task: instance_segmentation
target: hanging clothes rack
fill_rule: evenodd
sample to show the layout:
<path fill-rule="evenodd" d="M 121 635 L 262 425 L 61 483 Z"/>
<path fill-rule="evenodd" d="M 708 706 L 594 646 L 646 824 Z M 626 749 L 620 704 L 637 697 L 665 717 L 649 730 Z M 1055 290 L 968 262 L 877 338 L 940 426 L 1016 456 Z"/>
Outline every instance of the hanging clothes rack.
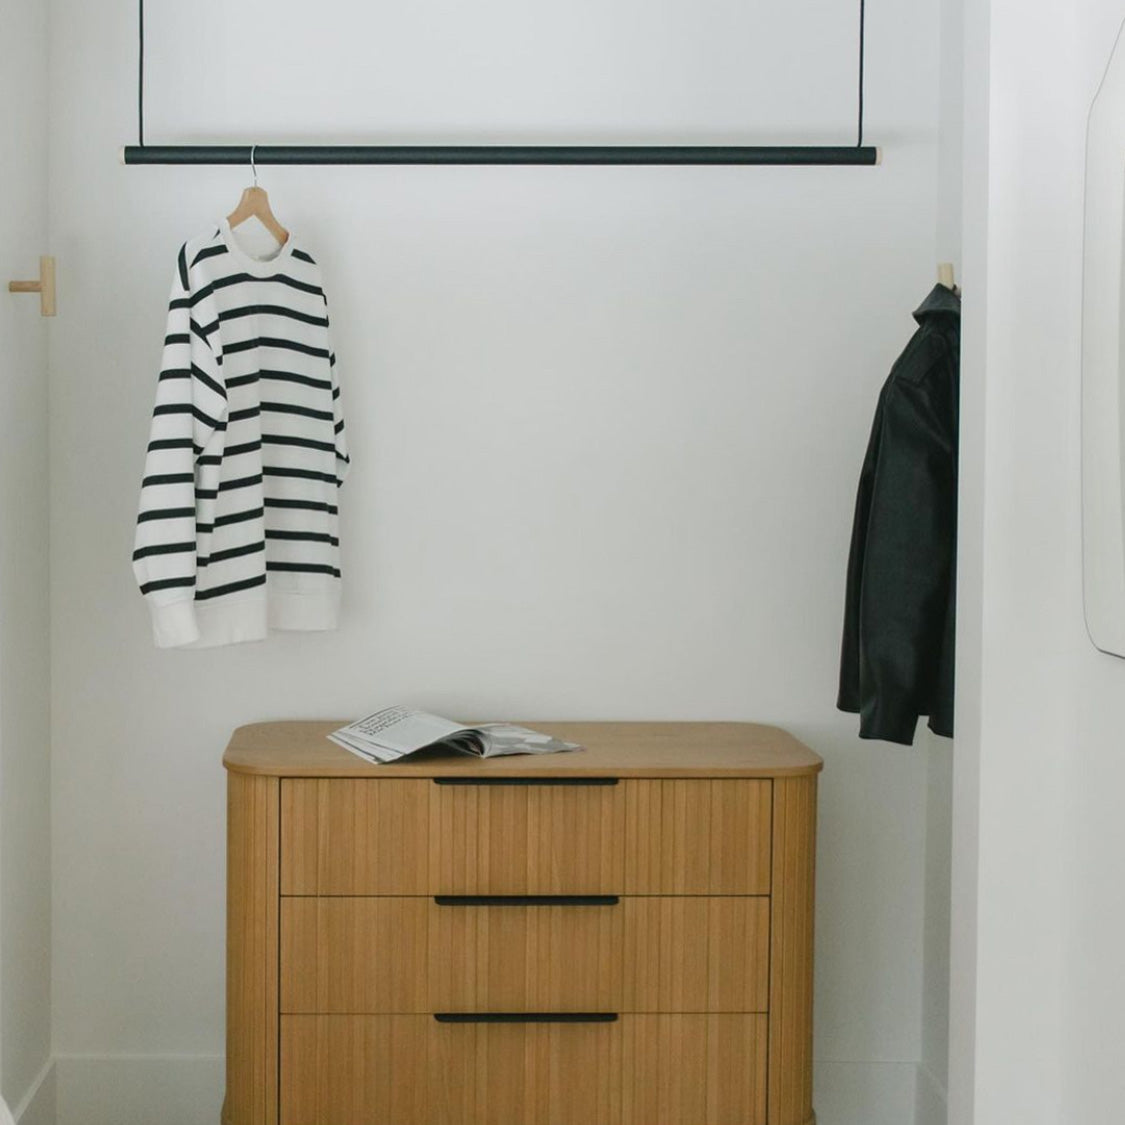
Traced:
<path fill-rule="evenodd" d="M 859 2 L 859 63 L 857 139 L 855 146 L 730 146 L 629 145 L 625 146 L 543 145 L 147 145 L 144 140 L 144 0 L 139 0 L 138 103 L 138 143 L 121 149 L 122 162 L 127 165 L 246 165 L 253 159 L 259 165 L 749 165 L 780 166 L 872 166 L 881 163 L 880 149 L 864 144 L 865 16 L 866 0 Z"/>

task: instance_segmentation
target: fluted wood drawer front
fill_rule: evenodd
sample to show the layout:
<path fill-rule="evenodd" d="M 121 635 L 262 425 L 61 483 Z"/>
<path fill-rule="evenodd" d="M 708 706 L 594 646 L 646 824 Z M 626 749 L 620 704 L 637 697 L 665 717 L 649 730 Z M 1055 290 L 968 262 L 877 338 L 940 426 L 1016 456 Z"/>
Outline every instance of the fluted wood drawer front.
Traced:
<path fill-rule="evenodd" d="M 441 1023 L 425 1015 L 370 1016 L 286 1015 L 281 1020 L 281 1125 L 543 1125 L 765 1125 L 766 1016 L 757 1015 L 625 1015 L 610 1023 Z"/>
<path fill-rule="evenodd" d="M 771 781 L 735 779 L 624 779 L 618 784 L 437 784 L 429 779 L 286 779 L 282 781 L 281 893 L 295 895 L 522 894 L 763 895 L 770 891 Z"/>
<path fill-rule="evenodd" d="M 442 785 L 427 779 L 384 780 L 288 779 L 282 782 L 282 893 L 322 895 L 447 894 L 528 894 L 619 893 L 624 869 L 623 835 L 624 799 L 620 785 Z"/>
<path fill-rule="evenodd" d="M 627 784 L 625 894 L 655 894 L 761 895 L 770 893 L 772 785 L 771 781 L 711 779 L 631 779 Z"/>
<path fill-rule="evenodd" d="M 744 897 L 629 898 L 579 905 L 443 904 L 421 897 L 303 898 L 281 899 L 281 1011 L 297 1013 L 414 1013 L 490 1011 L 765 1012 L 768 998 L 769 899 Z"/>

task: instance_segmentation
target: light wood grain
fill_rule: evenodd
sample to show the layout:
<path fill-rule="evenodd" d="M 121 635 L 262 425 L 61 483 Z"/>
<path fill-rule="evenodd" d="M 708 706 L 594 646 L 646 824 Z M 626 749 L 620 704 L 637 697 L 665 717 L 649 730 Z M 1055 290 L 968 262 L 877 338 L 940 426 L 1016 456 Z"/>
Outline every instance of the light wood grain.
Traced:
<path fill-rule="evenodd" d="M 766 1121 L 766 1016 L 757 1015 L 667 1015 L 630 1016 L 621 1021 L 623 1032 L 623 1099 L 622 1125 L 763 1125 Z"/>
<path fill-rule="evenodd" d="M 287 779 L 282 782 L 282 892 L 286 894 L 430 894 L 429 859 L 432 846 L 430 814 L 436 787 L 426 780 L 391 779 L 375 783 L 352 783 L 344 781 Z"/>
<path fill-rule="evenodd" d="M 624 806 L 622 786 L 447 786 L 431 784 L 431 885 L 435 894 L 578 894 L 615 893 L 622 885 L 624 864 L 622 829 Z"/>
<path fill-rule="evenodd" d="M 351 1017 L 286 1015 L 281 1018 L 280 1066 L 281 1125 L 430 1125 L 438 1120 L 430 1114 L 433 1103 L 432 1018 L 423 1015 Z"/>
<path fill-rule="evenodd" d="M 626 858 L 624 890 L 629 894 L 680 894 L 755 895 L 770 893 L 771 782 L 727 780 L 656 780 L 634 779 L 626 782 Z"/>
<path fill-rule="evenodd" d="M 230 775 L 228 779 L 227 968 L 227 1083 L 225 1115 L 234 1125 L 274 1125 L 277 1119 L 277 1044 L 279 1011 L 277 982 L 278 946 L 278 844 L 279 784 L 276 778 Z"/>
<path fill-rule="evenodd" d="M 623 844 L 624 800 L 620 786 L 440 786 L 429 780 L 283 780 L 282 885 L 286 894 L 347 895 L 414 894 L 570 894 L 617 893 L 623 881 Z"/>
<path fill-rule="evenodd" d="M 692 896 L 688 897 L 647 897 L 623 899 L 625 949 L 621 1011 L 680 1013 L 705 1012 L 764 1012 L 768 1006 L 769 926 L 769 898 Z"/>
<path fill-rule="evenodd" d="M 286 1013 L 406 1013 L 503 1011 L 724 1012 L 764 1012 L 768 1001 L 769 900 L 741 897 L 625 898 L 615 905 L 551 906 L 441 906 L 429 898 L 284 898 L 281 910 L 281 1007 Z"/>
<path fill-rule="evenodd" d="M 769 1038 L 769 1125 L 805 1125 L 812 1118 L 813 952 L 814 875 L 816 823 L 816 778 L 788 778 L 774 782 L 773 892 L 771 928 L 771 1000 Z"/>
<path fill-rule="evenodd" d="M 282 1125 L 432 1125 L 752 1125 L 765 1125 L 766 1018 L 759 1015 L 710 1015 L 623 1016 L 618 1022 L 603 1024 L 439 1024 L 424 1016 L 346 1016 L 284 1015 L 282 1022 Z"/>
<path fill-rule="evenodd" d="M 425 780 L 284 779 L 282 783 L 282 888 L 286 894 L 353 895 L 404 894 L 677 894 L 758 895 L 770 893 L 770 781 L 629 779 L 613 786 L 444 786 Z"/>
<path fill-rule="evenodd" d="M 496 757 L 483 761 L 464 754 L 420 754 L 390 765 L 372 765 L 328 741 L 327 735 L 348 720 L 257 723 L 236 729 L 223 758 L 227 770 L 290 777 L 365 777 L 376 778 L 454 776 L 509 777 L 529 776 L 758 777 L 800 776 L 821 771 L 822 759 L 787 732 L 775 727 L 746 723 L 648 723 L 642 722 L 592 723 L 521 721 L 525 725 L 585 746 L 584 751 L 549 755 Z"/>

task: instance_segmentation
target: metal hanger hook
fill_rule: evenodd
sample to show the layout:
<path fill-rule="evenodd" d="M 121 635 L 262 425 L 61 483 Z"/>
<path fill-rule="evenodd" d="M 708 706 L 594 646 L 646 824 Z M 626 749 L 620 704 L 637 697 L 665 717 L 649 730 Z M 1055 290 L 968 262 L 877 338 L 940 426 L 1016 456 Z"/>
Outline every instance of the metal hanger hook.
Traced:
<path fill-rule="evenodd" d="M 256 189 L 258 185 L 258 178 L 255 159 L 256 144 L 251 146 L 250 157 L 250 161 L 253 179 L 253 185 Z"/>

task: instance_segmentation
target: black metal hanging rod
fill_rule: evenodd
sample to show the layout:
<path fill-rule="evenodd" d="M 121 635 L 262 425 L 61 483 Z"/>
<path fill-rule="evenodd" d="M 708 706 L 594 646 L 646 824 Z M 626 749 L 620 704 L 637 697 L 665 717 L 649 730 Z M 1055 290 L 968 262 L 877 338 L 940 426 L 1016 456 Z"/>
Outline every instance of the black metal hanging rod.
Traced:
<path fill-rule="evenodd" d="M 781 166 L 872 166 L 881 162 L 880 149 L 864 145 L 865 0 L 860 0 L 858 121 L 857 142 L 854 146 L 718 146 L 448 145 L 149 145 L 144 144 L 144 0 L 139 0 L 138 103 L 138 144 L 124 147 L 121 151 L 124 165 L 244 165 L 252 163 L 266 165 L 758 165 Z"/>
<path fill-rule="evenodd" d="M 280 146 L 258 145 L 143 145 L 123 148 L 124 164 L 201 165 L 249 165 L 252 149 L 256 165 L 727 165 L 874 165 L 880 162 L 877 147 L 849 146 L 532 146 L 410 146 L 334 145 Z"/>

